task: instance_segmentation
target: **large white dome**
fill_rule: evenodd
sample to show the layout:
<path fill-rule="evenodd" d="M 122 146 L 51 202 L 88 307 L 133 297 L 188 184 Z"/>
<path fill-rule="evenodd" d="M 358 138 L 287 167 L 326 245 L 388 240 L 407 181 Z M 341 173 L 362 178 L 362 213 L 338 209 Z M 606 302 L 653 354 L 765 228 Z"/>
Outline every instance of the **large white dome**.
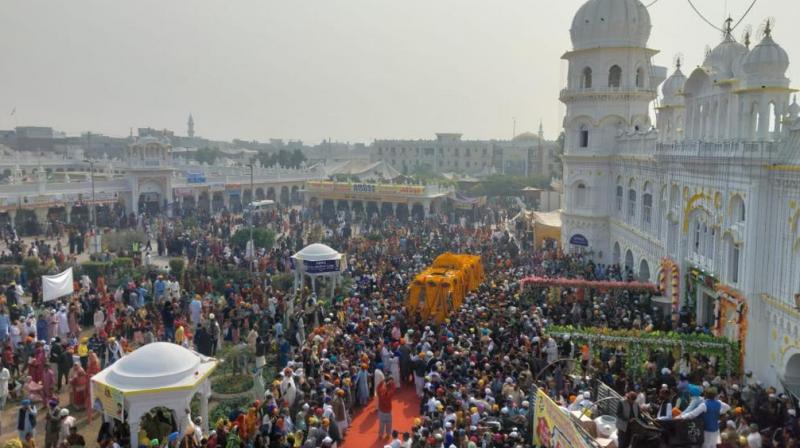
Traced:
<path fill-rule="evenodd" d="M 685 86 L 687 79 L 680 69 L 680 65 L 679 64 L 675 71 L 662 85 L 662 91 L 663 99 L 662 104 L 665 106 L 683 105 L 683 99 L 681 95 Z"/>
<path fill-rule="evenodd" d="M 307 246 L 293 256 L 299 259 L 311 261 L 316 261 L 336 259 L 340 258 L 341 254 L 335 250 L 324 244 L 319 243 L 315 243 Z"/>
<path fill-rule="evenodd" d="M 787 52 L 771 38 L 771 34 L 768 29 L 762 41 L 745 56 L 742 62 L 742 68 L 745 78 L 746 85 L 749 87 L 757 87 L 761 86 L 774 87 L 788 87 L 789 81 L 785 75 L 790 63 Z"/>
<path fill-rule="evenodd" d="M 708 54 L 703 64 L 703 66 L 711 71 L 714 79 L 718 81 L 732 79 L 738 74 L 743 58 L 748 52 L 747 48 L 735 40 L 728 32 L 723 41 Z"/>
<path fill-rule="evenodd" d="M 156 342 L 145 345 L 125 356 L 111 366 L 107 381 L 114 385 L 123 386 L 127 389 L 141 389 L 162 387 L 180 382 L 198 372 L 201 362 L 201 356 L 179 345 L 165 342 Z"/>
<path fill-rule="evenodd" d="M 648 10 L 639 0 L 588 0 L 578 11 L 574 17 L 570 32 L 574 50 L 603 47 L 646 47 L 651 31 L 651 22 Z"/>

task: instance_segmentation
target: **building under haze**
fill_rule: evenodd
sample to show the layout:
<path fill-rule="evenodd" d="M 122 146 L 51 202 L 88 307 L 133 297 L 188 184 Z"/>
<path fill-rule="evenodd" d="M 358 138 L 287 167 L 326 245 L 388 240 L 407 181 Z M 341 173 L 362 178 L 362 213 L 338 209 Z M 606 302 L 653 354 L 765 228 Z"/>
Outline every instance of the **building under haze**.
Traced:
<path fill-rule="evenodd" d="M 589 0 L 577 11 L 570 30 L 573 48 L 562 56 L 569 64 L 568 81 L 559 98 L 566 105 L 564 170 L 565 206 L 562 214 L 564 247 L 577 251 L 588 251 L 599 263 L 619 263 L 643 280 L 658 282 L 673 313 L 685 305 L 696 311 L 699 323 L 707 325 L 716 333 L 742 341 L 746 367 L 768 383 L 780 378 L 791 388 L 800 384 L 800 317 L 797 300 L 800 285 L 800 106 L 792 100 L 787 72 L 789 57 L 768 25 L 755 44 L 736 42 L 730 30 L 697 67 L 684 73 L 680 63 L 665 81 L 665 70 L 652 62 L 658 52 L 648 47 L 652 18 L 639 0 Z M 655 127 L 650 118 L 652 107 L 656 112 Z M 703 54 L 701 47 L 687 53 Z"/>
<path fill-rule="evenodd" d="M 370 146 L 370 157 L 372 161 L 384 161 L 403 174 L 428 173 L 442 173 L 447 172 L 468 174 L 474 176 L 485 176 L 491 174 L 499 174 L 561 177 L 556 171 L 557 143 L 545 140 L 541 126 L 538 134 L 523 133 L 508 141 L 488 140 L 463 140 L 461 134 L 453 133 L 437 133 L 436 139 L 400 140 L 377 140 Z"/>

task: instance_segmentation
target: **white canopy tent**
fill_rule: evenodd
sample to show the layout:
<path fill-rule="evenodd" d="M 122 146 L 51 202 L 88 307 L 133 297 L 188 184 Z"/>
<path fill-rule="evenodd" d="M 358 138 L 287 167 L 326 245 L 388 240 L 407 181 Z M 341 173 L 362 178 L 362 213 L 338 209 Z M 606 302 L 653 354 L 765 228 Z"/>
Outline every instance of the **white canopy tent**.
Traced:
<path fill-rule="evenodd" d="M 137 440 L 142 417 L 155 407 L 164 407 L 173 410 L 181 432 L 185 430 L 186 412 L 194 395 L 200 393 L 200 413 L 203 419 L 203 429 L 206 434 L 208 430 L 208 405 L 211 394 L 211 386 L 209 377 L 218 364 L 218 360 L 204 356 L 176 344 L 164 342 L 156 342 L 145 345 L 122 358 L 93 377 L 91 381 L 91 398 L 95 408 L 99 407 L 105 415 L 128 423 L 132 440 Z"/>
<path fill-rule="evenodd" d="M 297 296 L 298 289 L 302 288 L 304 277 L 307 276 L 311 279 L 312 287 L 312 292 L 316 295 L 316 278 L 321 276 L 329 278 L 332 280 L 330 284 L 330 296 L 333 297 L 334 291 L 338 280 L 340 279 L 341 273 L 345 269 L 346 258 L 340 253 L 326 245 L 318 243 L 314 243 L 307 246 L 298 252 L 291 256 L 291 265 L 294 272 L 293 295 Z M 290 304 L 288 316 L 292 315 L 293 311 L 293 300 Z"/>

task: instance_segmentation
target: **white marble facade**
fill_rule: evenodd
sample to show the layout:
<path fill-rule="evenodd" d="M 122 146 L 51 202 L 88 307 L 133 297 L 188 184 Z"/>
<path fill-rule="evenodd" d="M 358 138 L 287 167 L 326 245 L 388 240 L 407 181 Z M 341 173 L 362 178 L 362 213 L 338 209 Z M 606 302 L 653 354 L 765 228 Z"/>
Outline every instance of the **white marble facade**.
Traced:
<path fill-rule="evenodd" d="M 559 95 L 566 107 L 564 173 L 563 245 L 568 250 L 590 251 L 597 262 L 623 264 L 643 280 L 668 284 L 671 272 L 658 275 L 666 259 L 678 266 L 680 305 L 693 306 L 700 324 L 716 325 L 718 333 L 738 338 L 738 329 L 745 329 L 745 367 L 767 383 L 779 382 L 800 383 L 800 344 L 795 296 L 800 290 L 800 107 L 794 102 L 786 73 L 790 58 L 777 42 L 780 38 L 768 25 L 757 43 L 737 42 L 730 31 L 694 70 L 684 70 L 679 62 L 669 78 L 666 69 L 652 64 L 658 51 L 647 47 L 652 24 L 647 8 L 638 0 L 589 0 L 577 11 L 570 31 L 574 48 L 562 56 L 569 64 L 567 87 Z M 671 296 L 671 286 L 666 285 L 666 295 Z"/>

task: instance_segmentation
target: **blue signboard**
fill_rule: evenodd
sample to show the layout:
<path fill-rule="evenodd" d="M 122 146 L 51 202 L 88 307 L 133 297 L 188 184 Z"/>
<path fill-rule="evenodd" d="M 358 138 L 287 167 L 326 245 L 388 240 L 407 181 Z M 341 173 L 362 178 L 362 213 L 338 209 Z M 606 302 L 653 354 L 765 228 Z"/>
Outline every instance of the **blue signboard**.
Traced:
<path fill-rule="evenodd" d="M 204 173 L 202 172 L 196 172 L 194 173 L 187 173 L 187 183 L 194 184 L 204 183 L 206 182 L 206 178 Z"/>
<path fill-rule="evenodd" d="M 583 246 L 585 247 L 589 245 L 588 240 L 584 235 L 580 234 L 575 234 L 570 238 L 569 242 L 570 244 L 578 246 Z"/>
<path fill-rule="evenodd" d="M 340 272 L 340 260 L 318 260 L 320 261 L 303 260 L 304 272 L 311 274 L 318 274 L 336 272 Z M 296 261 L 294 258 L 290 258 L 291 269 L 296 270 Z"/>

